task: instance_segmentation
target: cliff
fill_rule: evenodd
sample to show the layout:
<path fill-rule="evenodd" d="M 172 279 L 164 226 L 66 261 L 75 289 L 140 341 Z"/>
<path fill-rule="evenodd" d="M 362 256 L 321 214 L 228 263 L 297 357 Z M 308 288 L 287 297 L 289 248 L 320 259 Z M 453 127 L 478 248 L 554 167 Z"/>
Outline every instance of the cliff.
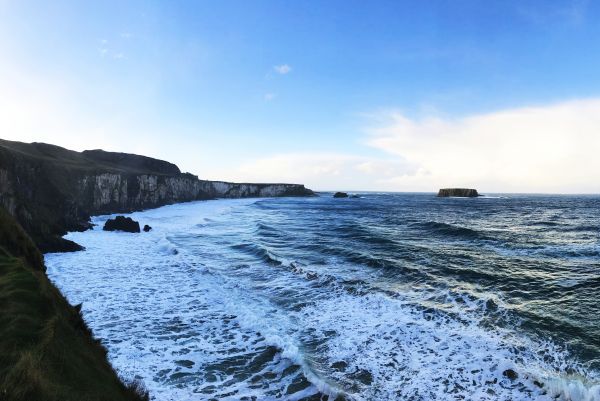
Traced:
<path fill-rule="evenodd" d="M 443 188 L 445 189 L 440 189 L 437 196 L 440 197 L 476 197 L 480 196 L 476 189 L 458 188 Z"/>
<path fill-rule="evenodd" d="M 0 399 L 8 401 L 24 401 L 35 400 L 58 401 L 100 400 L 113 401 L 137 401 L 148 400 L 147 394 L 135 383 L 124 385 L 106 359 L 106 351 L 98 341 L 94 339 L 91 332 L 81 317 L 80 308 L 71 306 L 47 278 L 44 272 L 43 257 L 32 241 L 15 220 L 0 207 Z"/>
<path fill-rule="evenodd" d="M 77 250 L 80 246 L 61 237 L 67 232 L 88 229 L 90 216 L 96 214 L 126 212 L 180 202 L 219 198 L 293 196 L 306 196 L 315 195 L 312 191 L 299 184 L 255 184 L 200 180 L 196 176 L 181 172 L 177 166 L 168 162 L 138 155 L 92 150 L 77 152 L 52 145 L 40 143 L 25 143 L 0 140 L 0 203 L 23 227 L 43 252 Z"/>

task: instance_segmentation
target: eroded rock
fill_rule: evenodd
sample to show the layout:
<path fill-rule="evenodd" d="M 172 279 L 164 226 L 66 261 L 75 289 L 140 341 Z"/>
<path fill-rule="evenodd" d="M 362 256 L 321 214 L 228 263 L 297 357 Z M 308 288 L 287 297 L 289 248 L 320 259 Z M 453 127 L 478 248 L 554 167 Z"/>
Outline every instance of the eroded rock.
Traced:
<path fill-rule="evenodd" d="M 118 216 L 114 219 L 107 220 L 103 228 L 104 231 L 121 231 L 135 233 L 139 233 L 140 229 L 139 222 L 135 221 L 129 217 L 122 216 Z"/>

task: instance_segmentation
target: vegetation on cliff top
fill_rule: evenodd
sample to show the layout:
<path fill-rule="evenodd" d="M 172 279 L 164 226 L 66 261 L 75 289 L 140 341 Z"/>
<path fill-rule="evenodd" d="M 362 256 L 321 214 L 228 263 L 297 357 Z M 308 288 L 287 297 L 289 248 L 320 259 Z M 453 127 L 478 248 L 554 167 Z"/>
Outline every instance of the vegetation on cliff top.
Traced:
<path fill-rule="evenodd" d="M 0 208 L 0 400 L 13 401 L 45 401 L 148 400 L 147 394 L 135 383 L 127 385 L 122 383 L 106 359 L 106 351 L 100 343 L 94 339 L 91 332 L 81 317 L 80 308 L 71 306 L 47 278 L 44 272 L 42 256 L 31 240 L 15 220 Z"/>

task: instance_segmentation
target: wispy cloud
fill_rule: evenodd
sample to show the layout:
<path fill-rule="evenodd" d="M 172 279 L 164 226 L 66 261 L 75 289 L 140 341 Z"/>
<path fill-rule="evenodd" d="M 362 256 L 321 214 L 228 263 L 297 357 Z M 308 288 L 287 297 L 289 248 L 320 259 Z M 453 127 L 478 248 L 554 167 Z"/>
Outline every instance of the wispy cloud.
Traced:
<path fill-rule="evenodd" d="M 283 64 L 281 65 L 275 65 L 273 68 L 276 73 L 283 75 L 290 73 L 292 71 L 292 67 L 287 64 Z"/>
<path fill-rule="evenodd" d="M 264 100 L 266 101 L 270 101 L 274 100 L 277 96 L 277 94 L 273 93 L 266 93 L 264 96 Z"/>

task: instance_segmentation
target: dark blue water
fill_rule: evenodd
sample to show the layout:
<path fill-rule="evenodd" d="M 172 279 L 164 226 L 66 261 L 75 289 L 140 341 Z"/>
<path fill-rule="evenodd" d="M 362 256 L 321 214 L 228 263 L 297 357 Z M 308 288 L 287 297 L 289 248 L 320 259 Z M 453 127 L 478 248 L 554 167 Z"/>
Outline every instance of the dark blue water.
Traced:
<path fill-rule="evenodd" d="M 103 287 L 101 298 L 86 311 L 93 328 L 107 339 L 139 337 L 137 345 L 120 342 L 108 346 L 118 367 L 135 372 L 156 390 L 157 399 L 267 399 L 446 400 L 465 399 L 514 400 L 545 399 L 600 400 L 600 196 L 536 196 L 508 195 L 472 199 L 438 198 L 430 194 L 363 194 L 359 198 L 333 199 L 329 193 L 315 198 L 286 198 L 224 203 L 225 209 L 202 212 L 210 202 L 180 205 L 134 214 L 134 218 L 155 226 L 154 237 L 144 237 L 148 244 L 118 237 L 124 253 L 131 256 L 125 277 L 118 276 L 124 262 L 114 261 L 114 269 L 82 288 L 81 281 L 69 266 L 76 263 L 82 276 L 89 277 L 97 260 L 109 258 L 117 238 L 100 231 L 72 235 L 89 250 L 76 256 L 58 256 L 49 260 L 51 276 L 71 298 L 86 305 L 85 293 Z M 137 316 L 120 325 L 105 317 L 112 309 L 125 309 L 122 293 L 133 294 Z M 123 278 L 144 269 L 135 285 L 123 286 Z M 138 368 L 131 368 L 132 349 L 137 347 Z M 145 292 L 160 295 L 158 302 Z"/>

